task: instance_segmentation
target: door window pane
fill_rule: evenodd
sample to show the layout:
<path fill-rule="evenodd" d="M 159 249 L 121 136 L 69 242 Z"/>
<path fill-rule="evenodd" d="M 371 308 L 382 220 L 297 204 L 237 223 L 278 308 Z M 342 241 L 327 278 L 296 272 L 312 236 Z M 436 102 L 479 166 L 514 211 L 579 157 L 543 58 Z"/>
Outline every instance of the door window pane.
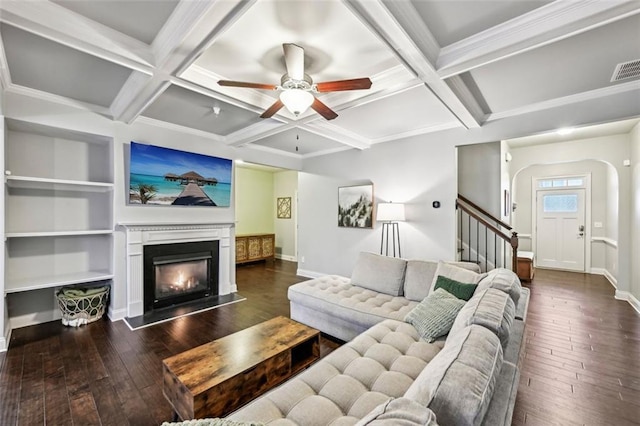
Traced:
<path fill-rule="evenodd" d="M 543 211 L 546 213 L 576 213 L 578 205 L 578 198 L 577 194 L 569 194 L 565 195 L 543 195 Z"/>
<path fill-rule="evenodd" d="M 572 179 L 568 179 L 568 186 L 582 186 L 584 185 L 583 178 L 570 178 Z"/>

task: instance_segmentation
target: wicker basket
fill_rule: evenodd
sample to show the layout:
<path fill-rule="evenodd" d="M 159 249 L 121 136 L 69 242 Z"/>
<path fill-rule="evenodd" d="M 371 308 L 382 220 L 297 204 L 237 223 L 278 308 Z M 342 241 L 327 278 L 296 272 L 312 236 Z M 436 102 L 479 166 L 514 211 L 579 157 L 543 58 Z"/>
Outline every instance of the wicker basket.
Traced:
<path fill-rule="evenodd" d="M 106 285 L 98 287 L 64 287 L 57 292 L 56 296 L 62 315 L 62 323 L 67 326 L 77 327 L 100 319 L 104 315 L 110 290 L 110 286 Z"/>

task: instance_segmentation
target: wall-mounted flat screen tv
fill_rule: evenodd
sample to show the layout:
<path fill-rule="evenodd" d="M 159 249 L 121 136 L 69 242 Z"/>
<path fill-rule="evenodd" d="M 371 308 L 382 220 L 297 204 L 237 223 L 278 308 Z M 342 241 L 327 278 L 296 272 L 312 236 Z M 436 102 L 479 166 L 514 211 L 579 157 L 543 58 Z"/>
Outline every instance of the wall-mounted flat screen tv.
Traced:
<path fill-rule="evenodd" d="M 229 207 L 231 195 L 232 167 L 232 160 L 139 143 L 132 141 L 130 153 L 130 171 L 129 204 L 177 206 L 206 206 Z"/>

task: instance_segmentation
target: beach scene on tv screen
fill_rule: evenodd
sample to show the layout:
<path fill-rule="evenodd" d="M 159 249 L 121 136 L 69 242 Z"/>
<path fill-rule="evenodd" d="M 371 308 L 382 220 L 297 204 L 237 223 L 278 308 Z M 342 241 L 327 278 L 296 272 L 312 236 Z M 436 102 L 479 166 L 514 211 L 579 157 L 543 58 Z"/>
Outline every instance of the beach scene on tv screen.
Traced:
<path fill-rule="evenodd" d="M 231 195 L 232 160 L 139 143 L 131 141 L 129 204 L 229 207 Z"/>

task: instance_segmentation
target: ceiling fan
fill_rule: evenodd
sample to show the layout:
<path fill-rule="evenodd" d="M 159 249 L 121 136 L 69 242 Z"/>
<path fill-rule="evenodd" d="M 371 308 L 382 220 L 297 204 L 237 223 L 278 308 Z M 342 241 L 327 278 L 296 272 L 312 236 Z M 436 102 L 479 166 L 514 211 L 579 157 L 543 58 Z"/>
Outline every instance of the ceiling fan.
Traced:
<path fill-rule="evenodd" d="M 369 89 L 373 82 L 368 78 L 362 78 L 315 83 L 304 71 L 304 48 L 292 43 L 285 43 L 283 46 L 285 63 L 287 72 L 282 76 L 280 85 L 223 80 L 219 80 L 218 85 L 227 86 L 281 91 L 279 99 L 266 110 L 260 117 L 265 118 L 271 117 L 284 106 L 297 117 L 310 107 L 328 120 L 334 119 L 339 115 L 315 97 L 314 93 L 337 91 Z"/>

